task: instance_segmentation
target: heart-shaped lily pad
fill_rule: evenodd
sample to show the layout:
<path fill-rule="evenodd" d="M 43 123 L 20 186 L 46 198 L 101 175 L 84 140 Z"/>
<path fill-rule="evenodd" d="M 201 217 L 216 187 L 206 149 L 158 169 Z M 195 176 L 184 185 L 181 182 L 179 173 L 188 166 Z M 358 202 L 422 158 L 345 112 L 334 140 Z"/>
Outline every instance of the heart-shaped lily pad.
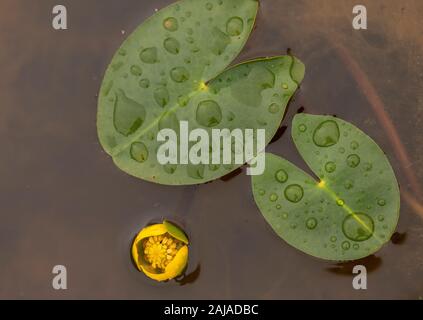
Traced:
<path fill-rule="evenodd" d="M 395 229 L 399 218 L 400 197 L 398 184 L 392 168 L 385 154 L 371 138 L 353 125 L 340 119 L 328 116 L 319 116 L 300 114 L 294 118 L 292 132 L 293 139 L 301 155 L 311 169 L 319 179 L 315 179 L 286 160 L 271 154 L 266 154 L 266 169 L 264 175 L 252 177 L 254 198 L 261 212 L 277 234 L 294 247 L 313 256 L 329 260 L 343 261 L 359 259 L 374 253 L 389 240 Z"/>
<path fill-rule="evenodd" d="M 199 128 L 207 130 L 210 138 L 212 129 L 266 129 L 266 144 L 270 142 L 281 122 L 288 102 L 296 90 L 304 75 L 304 65 L 294 57 L 286 56 L 262 59 L 246 62 L 224 71 L 238 54 L 245 44 L 253 27 L 258 7 L 257 0 L 184 0 L 176 3 L 158 12 L 139 27 L 127 39 L 114 57 L 105 75 L 99 97 L 97 125 L 101 144 L 120 169 L 134 176 L 156 183 L 172 185 L 183 185 L 203 183 L 219 178 L 241 166 L 239 165 L 210 165 L 176 164 L 160 165 L 157 159 L 157 150 L 163 142 L 157 142 L 158 132 L 162 129 L 174 129 L 179 135 L 180 121 L 188 121 L 190 131 Z"/>

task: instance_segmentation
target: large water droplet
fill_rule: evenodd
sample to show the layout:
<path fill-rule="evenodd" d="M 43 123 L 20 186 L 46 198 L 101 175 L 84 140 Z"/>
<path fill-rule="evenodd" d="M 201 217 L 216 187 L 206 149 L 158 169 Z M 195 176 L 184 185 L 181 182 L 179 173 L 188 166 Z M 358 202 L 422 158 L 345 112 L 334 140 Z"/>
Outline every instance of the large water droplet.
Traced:
<path fill-rule="evenodd" d="M 140 56 L 140 60 L 145 63 L 149 64 L 153 64 L 157 62 L 157 48 L 153 47 L 149 48 L 147 48 L 141 51 Z"/>
<path fill-rule="evenodd" d="M 337 166 L 336 165 L 334 162 L 327 162 L 325 166 L 325 168 L 326 172 L 331 173 L 333 173 L 335 171 Z"/>
<path fill-rule="evenodd" d="M 211 100 L 207 100 L 200 103 L 198 106 L 196 114 L 196 119 L 199 124 L 206 127 L 214 127 L 218 125 L 222 120 L 222 112 L 220 107 L 215 101 Z"/>
<path fill-rule="evenodd" d="M 143 124 L 145 120 L 146 114 L 145 107 L 133 100 L 127 97 L 123 91 L 124 90 L 118 90 L 116 94 L 115 104 L 114 109 L 114 125 L 116 130 L 121 134 L 125 136 L 128 136 L 136 132 Z"/>
<path fill-rule="evenodd" d="M 288 179 L 288 175 L 286 171 L 282 169 L 280 170 L 278 170 L 275 175 L 276 180 L 281 183 L 285 183 Z"/>
<path fill-rule="evenodd" d="M 167 38 L 164 42 L 164 47 L 166 50 L 168 52 L 175 55 L 179 53 L 180 51 L 180 45 L 179 41 L 174 38 Z"/>
<path fill-rule="evenodd" d="M 349 214 L 344 220 L 342 228 L 343 232 L 348 239 L 355 241 L 364 241 L 368 239 L 373 235 L 374 229 L 374 223 L 371 217 L 366 214 L 362 213 L 358 213 L 354 214 Z"/>
<path fill-rule="evenodd" d="M 252 68 L 247 77 L 240 79 L 231 85 L 231 92 L 233 97 L 245 105 L 253 107 L 257 107 L 261 105 L 263 100 L 263 96 L 262 92 L 267 89 L 274 87 L 275 83 L 275 75 L 270 71 L 266 68 L 259 65 Z M 233 79 L 228 78 L 227 81 L 229 82 Z"/>
<path fill-rule="evenodd" d="M 228 20 L 226 28 L 227 32 L 228 35 L 233 36 L 238 36 L 242 34 L 244 28 L 244 24 L 242 19 L 238 17 L 232 17 L 232 18 Z"/>
<path fill-rule="evenodd" d="M 132 159 L 140 163 L 145 163 L 143 162 L 147 161 L 149 154 L 148 150 L 145 144 L 141 142 L 136 142 L 131 145 L 130 154 Z"/>
<path fill-rule="evenodd" d="M 307 219 L 306 223 L 306 227 L 311 230 L 314 230 L 317 226 L 318 222 L 316 218 L 310 218 L 308 219 Z"/>
<path fill-rule="evenodd" d="M 211 33 L 212 38 L 210 40 L 211 48 L 210 48 L 212 53 L 218 56 L 222 55 L 231 41 L 229 36 L 220 30 L 218 28 L 214 27 Z"/>
<path fill-rule="evenodd" d="M 171 70 L 170 75 L 172 80 L 178 83 L 180 83 L 184 82 L 188 80 L 190 76 L 188 70 L 184 67 L 176 67 Z"/>
<path fill-rule="evenodd" d="M 336 203 L 337 203 L 337 205 L 342 207 L 343 206 L 345 205 L 345 201 L 341 199 L 338 199 Z"/>
<path fill-rule="evenodd" d="M 285 190 L 284 194 L 287 200 L 294 203 L 298 203 L 303 198 L 304 192 L 302 187 L 298 185 L 289 185 Z"/>
<path fill-rule="evenodd" d="M 335 121 L 330 120 L 322 123 L 317 127 L 314 133 L 313 138 L 314 143 L 318 146 L 323 147 L 329 147 L 334 145 L 338 143 L 340 137 L 340 133 L 338 125 Z"/>
<path fill-rule="evenodd" d="M 133 65 L 132 67 L 131 65 L 130 71 L 132 75 L 136 76 L 140 76 L 142 75 L 142 71 L 141 67 L 137 66 L 138 65 Z"/>
<path fill-rule="evenodd" d="M 358 155 L 354 154 L 347 156 L 347 162 L 348 166 L 352 168 L 356 168 L 360 163 L 360 157 Z"/>
<path fill-rule="evenodd" d="M 165 107 L 169 102 L 169 94 L 168 90 L 164 87 L 159 87 L 154 90 L 154 98 L 158 105 L 162 107 Z"/>
<path fill-rule="evenodd" d="M 163 25 L 166 30 L 173 32 L 179 29 L 177 28 L 179 27 L 177 19 L 173 17 L 169 17 L 164 20 Z"/>

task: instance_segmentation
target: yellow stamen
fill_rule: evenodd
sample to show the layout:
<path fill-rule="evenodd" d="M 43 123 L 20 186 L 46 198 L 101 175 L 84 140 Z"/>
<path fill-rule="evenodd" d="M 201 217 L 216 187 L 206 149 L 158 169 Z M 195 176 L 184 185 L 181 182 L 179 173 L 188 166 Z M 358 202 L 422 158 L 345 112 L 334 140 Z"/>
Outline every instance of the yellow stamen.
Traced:
<path fill-rule="evenodd" d="M 171 238 L 168 236 L 152 236 L 144 241 L 144 252 L 146 261 L 151 264 L 154 269 L 160 269 L 164 270 L 169 263 L 174 259 L 177 253 L 177 247 L 181 248 L 182 244 L 179 240 Z"/>

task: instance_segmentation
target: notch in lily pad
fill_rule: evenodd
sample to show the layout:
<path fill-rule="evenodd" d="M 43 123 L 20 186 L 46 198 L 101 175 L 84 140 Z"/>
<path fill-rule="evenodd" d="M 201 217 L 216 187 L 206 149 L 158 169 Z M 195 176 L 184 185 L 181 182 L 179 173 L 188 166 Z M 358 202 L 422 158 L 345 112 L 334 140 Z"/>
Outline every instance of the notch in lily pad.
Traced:
<path fill-rule="evenodd" d="M 143 272 L 147 277 L 160 282 L 171 280 L 176 278 L 182 274 L 186 268 L 188 263 L 189 249 L 189 240 L 185 233 L 181 228 L 170 222 L 165 220 L 163 223 L 151 225 L 146 227 L 140 231 L 134 240 L 131 251 L 133 260 L 139 271 Z"/>

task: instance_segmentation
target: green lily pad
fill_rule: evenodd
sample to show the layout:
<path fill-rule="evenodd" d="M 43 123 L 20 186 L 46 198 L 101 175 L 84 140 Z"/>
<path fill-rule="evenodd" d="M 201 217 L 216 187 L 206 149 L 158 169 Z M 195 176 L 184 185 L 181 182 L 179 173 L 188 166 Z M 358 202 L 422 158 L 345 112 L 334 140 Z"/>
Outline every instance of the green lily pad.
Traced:
<path fill-rule="evenodd" d="M 266 154 L 266 169 L 264 175 L 252 177 L 254 198 L 260 210 L 275 232 L 292 246 L 310 255 L 327 260 L 344 261 L 360 259 L 376 252 L 390 239 L 395 230 L 399 217 L 400 199 L 398 183 L 392 168 L 385 154 L 373 140 L 355 126 L 340 119 L 328 116 L 319 116 L 300 114 L 294 118 L 292 132 L 293 139 L 301 155 L 318 179 L 314 178 L 286 160 L 272 154 Z"/>
<path fill-rule="evenodd" d="M 206 165 L 178 164 L 160 165 L 157 159 L 157 152 L 162 142 L 156 142 L 159 130 L 169 128 L 179 133 L 180 121 L 188 121 L 190 131 L 199 128 L 206 129 L 211 138 L 211 129 L 266 129 L 266 144 L 270 142 L 282 120 L 287 103 L 295 92 L 304 75 L 304 65 L 294 57 L 286 56 L 262 59 L 246 62 L 225 70 L 244 46 L 253 28 L 258 6 L 257 0 L 184 0 L 176 3 L 158 12 L 135 30 L 118 50 L 105 74 L 99 97 L 97 125 L 100 142 L 119 168 L 131 175 L 152 182 L 169 185 L 184 185 L 204 183 L 221 177 L 240 167 L 240 165 Z"/>

